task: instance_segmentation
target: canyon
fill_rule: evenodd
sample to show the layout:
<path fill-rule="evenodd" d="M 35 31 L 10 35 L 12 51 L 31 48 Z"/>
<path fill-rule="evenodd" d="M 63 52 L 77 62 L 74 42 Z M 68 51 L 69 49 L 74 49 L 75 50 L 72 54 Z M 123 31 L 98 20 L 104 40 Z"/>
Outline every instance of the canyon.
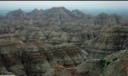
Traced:
<path fill-rule="evenodd" d="M 40 9 L 34 9 L 29 12 L 25 12 L 21 9 L 14 10 L 9 12 L 4 16 L 0 16 L 0 75 L 5 75 L 28 76 L 127 76 L 128 74 L 128 47 L 128 24 L 126 18 L 125 19 L 121 16 L 115 13 L 113 14 L 101 13 L 95 16 L 86 13 L 78 10 L 69 10 L 64 7 L 54 7 L 46 10 Z"/>

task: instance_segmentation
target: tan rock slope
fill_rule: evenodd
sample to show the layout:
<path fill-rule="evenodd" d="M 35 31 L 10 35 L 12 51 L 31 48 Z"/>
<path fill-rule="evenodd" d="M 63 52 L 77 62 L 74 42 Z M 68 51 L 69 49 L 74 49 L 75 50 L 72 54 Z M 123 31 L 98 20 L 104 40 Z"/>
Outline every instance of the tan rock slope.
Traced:
<path fill-rule="evenodd" d="M 109 55 L 103 59 L 99 60 L 100 59 L 96 59 L 94 60 L 95 59 L 89 60 L 88 60 L 84 62 L 78 66 L 77 67 L 77 72 L 80 73 L 80 76 L 128 76 L 128 51 L 126 50 L 122 50 L 124 51 L 120 51 L 112 54 L 110 55 Z"/>
<path fill-rule="evenodd" d="M 110 27 L 104 27 L 101 31 L 101 32 L 98 36 L 98 37 L 92 40 L 87 42 L 86 44 L 86 48 L 89 53 L 92 54 L 93 57 L 102 58 L 106 56 L 107 55 L 112 54 L 110 53 L 126 49 L 128 48 L 128 27 L 126 26 L 112 26 Z"/>
<path fill-rule="evenodd" d="M 78 47 L 70 45 L 66 46 L 62 45 L 58 46 L 54 46 L 41 42 L 29 42 L 25 43 L 20 41 L 9 35 L 11 37 L 7 39 L 3 38 L 0 39 L 0 69 L 0 74 L 9 74 L 13 73 L 14 74 L 17 76 L 26 76 L 39 75 L 43 76 L 54 64 L 59 64 L 64 66 L 67 67 L 71 66 L 74 67 L 81 63 L 82 62 L 86 59 L 86 56 Z M 8 72 L 12 72 L 10 73 Z"/>

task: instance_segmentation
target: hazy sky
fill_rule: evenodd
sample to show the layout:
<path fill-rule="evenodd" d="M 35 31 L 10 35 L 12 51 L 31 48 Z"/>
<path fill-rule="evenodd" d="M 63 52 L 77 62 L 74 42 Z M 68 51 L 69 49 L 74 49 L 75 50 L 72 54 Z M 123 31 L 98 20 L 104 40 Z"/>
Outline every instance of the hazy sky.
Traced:
<path fill-rule="evenodd" d="M 24 10 L 37 8 L 40 9 L 47 9 L 53 7 L 63 6 L 69 9 L 128 9 L 128 1 L 0 1 L 0 9 L 3 10 L 11 10 L 18 9 L 20 8 Z"/>

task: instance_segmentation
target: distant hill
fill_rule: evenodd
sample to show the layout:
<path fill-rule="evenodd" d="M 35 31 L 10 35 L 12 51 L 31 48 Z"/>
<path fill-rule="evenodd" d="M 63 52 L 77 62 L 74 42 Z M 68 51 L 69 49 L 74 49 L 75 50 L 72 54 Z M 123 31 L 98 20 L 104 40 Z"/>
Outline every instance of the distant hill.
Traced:
<path fill-rule="evenodd" d="M 63 7 L 54 7 L 46 10 L 40 9 L 42 10 L 35 9 L 30 12 L 24 12 L 24 11 L 20 9 L 13 11 L 8 12 L 6 16 L 8 18 L 14 18 L 12 19 L 16 18 L 21 19 L 19 18 L 33 19 L 44 19 L 57 20 L 55 19 L 59 20 L 58 19 L 62 20 L 67 19 L 87 19 L 91 16 L 87 14 L 82 12 L 83 11 L 75 10 L 71 11 Z"/>
<path fill-rule="evenodd" d="M 124 17 L 124 18 L 128 18 L 128 13 L 127 15 L 128 11 L 124 9 L 114 9 L 116 10 L 110 9 L 83 9 L 81 10 L 79 10 L 79 12 L 82 11 L 81 12 L 92 15 L 94 16 L 99 14 L 103 12 L 108 14 L 112 14 L 115 13 Z M 0 10 L 0 15 L 1 15 L 5 16 L 10 10 Z M 51 10 L 60 9 L 58 8 L 63 9 L 67 10 L 63 7 L 58 7 L 60 8 L 55 7 L 47 10 L 50 10 L 53 9 Z M 24 12 L 30 12 L 34 10 L 32 10 L 24 10 Z M 78 14 L 78 10 L 73 10 L 72 12 L 76 11 L 75 12 L 77 11 Z M 70 11 L 69 9 L 68 11 Z M 38 10 L 38 9 L 37 8 L 37 10 Z M 54 12 L 55 12 L 55 11 L 54 10 Z M 80 14 L 81 13 L 79 13 L 79 14 Z"/>
<path fill-rule="evenodd" d="M 127 18 L 128 18 L 128 13 L 127 15 L 128 11 L 125 9 L 92 9 L 84 10 L 84 9 L 80 11 L 87 13 L 88 13 L 95 16 L 101 13 L 102 12 L 109 14 L 111 14 L 115 13 L 122 16 L 122 17 Z"/>
<path fill-rule="evenodd" d="M 6 16 L 5 15 L 10 11 L 8 10 L 0 10 L 0 15 Z"/>
<path fill-rule="evenodd" d="M 0 10 L 0 15 L 4 16 L 11 10 Z M 24 10 L 24 12 L 30 12 L 32 10 Z"/>

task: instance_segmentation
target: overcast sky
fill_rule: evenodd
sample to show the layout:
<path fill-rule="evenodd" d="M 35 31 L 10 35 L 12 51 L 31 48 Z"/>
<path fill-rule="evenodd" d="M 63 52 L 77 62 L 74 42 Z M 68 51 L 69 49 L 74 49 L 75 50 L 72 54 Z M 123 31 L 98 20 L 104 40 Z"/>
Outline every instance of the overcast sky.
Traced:
<path fill-rule="evenodd" d="M 20 9 L 26 10 L 30 9 L 30 10 L 35 8 L 40 9 L 47 9 L 53 7 L 58 7 L 63 6 L 69 9 L 128 9 L 128 1 L 0 1 L 0 9 L 3 10 L 12 10 L 22 8 Z"/>

